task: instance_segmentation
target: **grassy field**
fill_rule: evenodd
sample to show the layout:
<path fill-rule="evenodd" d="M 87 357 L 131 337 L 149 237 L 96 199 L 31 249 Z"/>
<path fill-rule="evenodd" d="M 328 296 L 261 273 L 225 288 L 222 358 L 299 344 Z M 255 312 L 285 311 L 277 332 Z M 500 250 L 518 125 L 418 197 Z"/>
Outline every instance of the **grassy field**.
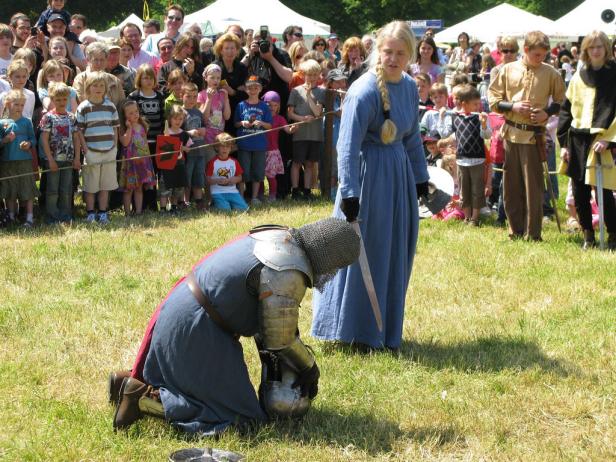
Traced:
<path fill-rule="evenodd" d="M 308 335 L 311 317 L 310 293 L 302 305 L 300 328 L 306 342 L 314 347 L 322 375 L 319 394 L 310 413 L 302 422 L 271 424 L 246 437 L 230 431 L 218 440 L 190 439 L 151 417 L 140 421 L 127 432 L 115 434 L 111 426 L 113 409 L 106 401 L 106 378 L 109 370 L 130 367 L 149 317 L 157 303 L 203 254 L 254 225 L 274 222 L 297 225 L 330 215 L 330 203 L 293 205 L 281 203 L 235 217 L 189 214 L 178 219 L 154 216 L 128 221 L 116 214 L 111 226 L 43 227 L 27 232 L 0 233 L 0 459 L 10 461 L 165 461 L 171 451 L 186 447 L 209 446 L 230 449 L 246 455 L 248 461 L 374 461 L 454 460 L 543 461 L 562 460 L 615 461 L 616 457 L 616 254 L 579 251 L 580 236 L 557 233 L 554 223 L 546 226 L 543 243 L 510 242 L 504 229 L 488 225 L 475 230 L 459 223 L 421 222 L 419 246 L 407 299 L 403 346 L 399 354 L 381 353 L 362 355 L 319 343 Z M 255 383 L 260 366 L 251 339 L 244 339 L 247 362 Z"/>

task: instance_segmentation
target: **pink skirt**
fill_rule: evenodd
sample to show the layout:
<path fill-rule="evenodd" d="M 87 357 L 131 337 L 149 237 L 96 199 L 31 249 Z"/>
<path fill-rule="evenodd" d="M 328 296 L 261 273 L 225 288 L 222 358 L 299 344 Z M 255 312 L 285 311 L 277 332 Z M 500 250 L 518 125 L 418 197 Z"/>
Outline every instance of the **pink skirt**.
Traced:
<path fill-rule="evenodd" d="M 266 151 L 265 176 L 268 178 L 274 177 L 278 174 L 284 174 L 284 167 L 280 151 L 276 149 L 277 150 Z"/>

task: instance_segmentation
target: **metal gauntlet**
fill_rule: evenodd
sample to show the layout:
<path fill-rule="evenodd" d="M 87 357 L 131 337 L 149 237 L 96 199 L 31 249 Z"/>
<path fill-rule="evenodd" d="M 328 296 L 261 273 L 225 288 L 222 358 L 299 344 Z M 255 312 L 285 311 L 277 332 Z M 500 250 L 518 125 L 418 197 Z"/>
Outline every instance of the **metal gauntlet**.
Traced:
<path fill-rule="evenodd" d="M 261 271 L 259 290 L 259 318 L 261 339 L 263 348 L 272 352 L 296 372 L 300 372 L 312 367 L 314 363 L 314 358 L 312 354 L 300 340 L 297 331 L 300 303 L 305 293 L 306 287 L 306 276 L 298 270 L 289 270 L 277 271 L 264 265 Z"/>

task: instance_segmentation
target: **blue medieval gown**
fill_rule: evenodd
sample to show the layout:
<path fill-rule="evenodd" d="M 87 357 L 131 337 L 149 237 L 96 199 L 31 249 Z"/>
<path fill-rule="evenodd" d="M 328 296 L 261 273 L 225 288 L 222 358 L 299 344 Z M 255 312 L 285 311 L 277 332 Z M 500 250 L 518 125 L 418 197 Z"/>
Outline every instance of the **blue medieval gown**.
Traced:
<path fill-rule="evenodd" d="M 312 335 L 320 339 L 362 343 L 375 348 L 398 348 L 401 344 L 406 292 L 409 283 L 418 234 L 418 210 L 416 184 L 427 181 L 429 177 L 419 132 L 418 109 L 419 98 L 415 82 L 406 73 L 397 83 L 387 83 L 391 103 L 390 116 L 397 127 L 397 138 L 387 146 L 380 141 L 380 130 L 384 120 L 382 101 L 373 72 L 367 72 L 350 87 L 343 104 L 340 132 L 337 145 L 339 185 L 333 215 L 344 219 L 340 206 L 342 198 L 359 197 L 360 207 L 358 218 L 370 268 L 380 306 L 384 332 L 379 334 L 358 262 L 339 271 L 333 279 L 326 284 L 322 291 L 313 291 L 313 312 Z"/>

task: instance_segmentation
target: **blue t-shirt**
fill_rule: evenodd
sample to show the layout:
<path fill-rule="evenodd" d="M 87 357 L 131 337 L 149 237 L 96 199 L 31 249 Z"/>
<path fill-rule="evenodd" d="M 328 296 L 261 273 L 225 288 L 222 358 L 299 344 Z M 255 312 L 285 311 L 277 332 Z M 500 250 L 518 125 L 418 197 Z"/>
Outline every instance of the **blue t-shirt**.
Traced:
<path fill-rule="evenodd" d="M 246 100 L 241 102 L 236 106 L 234 122 L 259 120 L 271 124 L 272 122 L 272 115 L 267 103 L 260 101 L 256 104 L 249 104 Z M 237 141 L 238 149 L 246 151 L 267 151 L 267 139 L 264 133 L 262 134 L 239 140 Z M 247 128 L 240 126 L 237 130 L 237 137 L 262 132 L 265 130 L 263 127 Z"/>
<path fill-rule="evenodd" d="M 69 98 L 67 102 L 66 109 L 67 112 L 72 112 L 71 103 L 73 99 L 77 100 L 77 94 L 73 87 L 69 87 L 69 91 L 70 93 Z M 47 88 L 40 88 L 37 90 L 39 98 L 42 102 L 45 98 L 49 96 Z"/>
<path fill-rule="evenodd" d="M 0 120 L 1 130 L 5 135 L 14 132 L 16 136 L 12 142 L 5 145 L 1 160 L 7 161 L 32 160 L 31 150 L 23 150 L 19 147 L 22 141 L 26 141 L 30 142 L 32 146 L 36 146 L 36 140 L 31 120 L 24 117 L 22 117 L 16 120 L 8 119 Z"/>

